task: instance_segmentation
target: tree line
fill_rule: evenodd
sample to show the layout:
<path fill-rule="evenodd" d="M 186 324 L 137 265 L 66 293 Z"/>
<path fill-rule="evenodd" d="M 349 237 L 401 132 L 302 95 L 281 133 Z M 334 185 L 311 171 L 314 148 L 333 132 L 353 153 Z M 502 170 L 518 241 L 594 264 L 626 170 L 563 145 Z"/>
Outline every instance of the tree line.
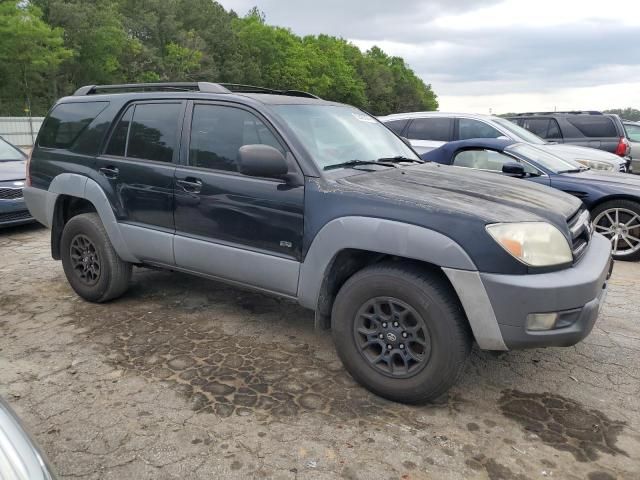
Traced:
<path fill-rule="evenodd" d="M 264 15 L 256 7 L 243 17 L 211 0 L 0 0 L 0 115 L 43 115 L 57 98 L 70 94 L 81 85 L 173 81 L 206 81 L 247 84 L 279 89 L 294 89 L 308 91 L 327 99 L 353 104 L 377 115 L 414 110 L 435 110 L 438 106 L 436 95 L 407 65 L 402 58 L 388 55 L 376 46 L 364 53 L 346 40 L 326 35 L 297 37 L 289 29 L 267 25 Z"/>

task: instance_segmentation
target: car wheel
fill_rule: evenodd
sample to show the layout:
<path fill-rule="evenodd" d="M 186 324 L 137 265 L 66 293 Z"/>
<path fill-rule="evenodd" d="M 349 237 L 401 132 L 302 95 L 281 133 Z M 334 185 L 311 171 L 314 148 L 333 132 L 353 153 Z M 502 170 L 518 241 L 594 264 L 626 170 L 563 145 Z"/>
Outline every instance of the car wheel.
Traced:
<path fill-rule="evenodd" d="M 347 370 L 360 384 L 381 397 L 404 403 L 423 403 L 441 396 L 456 382 L 462 372 L 471 347 L 471 337 L 467 320 L 461 306 L 450 285 L 439 275 L 408 264 L 394 263 L 381 264 L 365 268 L 348 279 L 338 293 L 332 310 L 332 333 L 338 354 Z"/>
<path fill-rule="evenodd" d="M 75 216 L 68 221 L 63 230 L 61 241 L 61 256 L 64 272 L 70 284 L 77 294 L 88 301 L 101 303 L 119 297 L 125 292 L 128 287 L 132 269 L 131 264 L 123 261 L 119 258 L 112 245 L 105 229 L 98 215 L 94 213 L 87 213 Z"/>
<path fill-rule="evenodd" d="M 602 234 L 611 240 L 613 257 L 617 260 L 635 261 L 640 259 L 640 203 L 628 200 L 613 200 L 604 203 L 596 207 L 592 212 L 593 224 L 596 231 Z"/>

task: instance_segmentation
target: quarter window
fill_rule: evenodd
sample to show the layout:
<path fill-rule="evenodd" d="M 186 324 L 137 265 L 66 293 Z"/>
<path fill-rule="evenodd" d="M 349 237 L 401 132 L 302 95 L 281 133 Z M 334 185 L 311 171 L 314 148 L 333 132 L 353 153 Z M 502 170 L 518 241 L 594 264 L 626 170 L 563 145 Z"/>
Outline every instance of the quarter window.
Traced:
<path fill-rule="evenodd" d="M 109 102 L 75 102 L 73 103 L 62 103 L 55 107 L 47 117 L 40 131 L 38 142 L 39 146 L 47 148 L 70 148 L 86 128 L 96 117 L 96 116 L 106 108 Z"/>
<path fill-rule="evenodd" d="M 189 164 L 196 167 L 228 171 L 237 171 L 238 150 L 244 145 L 259 144 L 269 145 L 284 153 L 282 146 L 264 123 L 253 114 L 238 108 L 215 105 L 195 105 L 192 119 L 189 160 Z"/>
<path fill-rule="evenodd" d="M 451 138 L 451 132 L 452 120 L 448 118 L 423 118 L 415 119 L 411 122 L 407 134 L 408 139 L 439 141 L 449 141 Z"/>
<path fill-rule="evenodd" d="M 574 116 L 567 116 L 567 121 L 577 129 L 580 133 L 586 137 L 617 137 L 617 132 L 614 123 L 610 118 L 602 115 L 576 115 Z"/>
<path fill-rule="evenodd" d="M 497 138 L 504 135 L 496 129 L 485 123 L 473 119 L 459 118 L 459 140 L 463 140 L 475 138 Z"/>

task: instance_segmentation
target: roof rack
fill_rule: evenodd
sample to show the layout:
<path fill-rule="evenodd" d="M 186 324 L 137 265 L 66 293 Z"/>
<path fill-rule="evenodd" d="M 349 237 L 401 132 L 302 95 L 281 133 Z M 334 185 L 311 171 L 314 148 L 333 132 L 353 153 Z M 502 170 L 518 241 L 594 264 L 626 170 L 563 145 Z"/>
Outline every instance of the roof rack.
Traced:
<path fill-rule="evenodd" d="M 572 114 L 595 115 L 603 115 L 603 113 L 599 111 L 581 111 L 575 110 L 577 111 L 561 111 L 539 112 L 534 112 L 518 113 L 510 116 L 516 117 L 521 116 L 549 115 L 556 114 Z"/>
<path fill-rule="evenodd" d="M 229 83 L 221 83 L 220 85 L 235 93 L 263 93 L 268 94 L 292 96 L 318 99 L 321 98 L 311 93 L 298 90 L 281 90 L 249 85 Z"/>
<path fill-rule="evenodd" d="M 203 82 L 164 82 L 160 83 L 143 83 L 125 84 L 103 85 L 89 85 L 81 87 L 74 92 L 74 96 L 80 96 L 96 94 L 99 91 L 128 90 L 150 90 L 155 91 L 159 90 L 182 91 L 199 91 L 205 93 L 231 93 L 228 89 L 217 83 Z"/>

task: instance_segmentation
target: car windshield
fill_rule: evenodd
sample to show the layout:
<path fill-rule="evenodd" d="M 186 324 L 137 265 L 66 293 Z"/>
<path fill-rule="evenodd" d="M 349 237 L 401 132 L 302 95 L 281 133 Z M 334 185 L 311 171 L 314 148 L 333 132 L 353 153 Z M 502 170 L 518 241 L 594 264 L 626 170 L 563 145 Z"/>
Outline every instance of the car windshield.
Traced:
<path fill-rule="evenodd" d="M 0 140 L 0 161 L 8 161 L 21 160 L 25 157 L 17 149 L 1 139 Z"/>
<path fill-rule="evenodd" d="M 491 119 L 496 123 L 503 128 L 507 130 L 512 134 L 511 138 L 533 144 L 543 145 L 548 143 L 548 142 L 522 127 L 521 127 L 510 121 L 506 119 L 498 117 Z"/>
<path fill-rule="evenodd" d="M 316 164 L 322 169 L 354 160 L 362 162 L 374 162 L 397 157 L 405 157 L 413 161 L 420 161 L 419 157 L 400 139 L 387 128 L 369 115 L 353 107 L 332 105 L 302 105 L 280 105 L 275 107 L 277 112 L 297 135 L 299 139 L 312 156 Z"/>
<path fill-rule="evenodd" d="M 526 143 L 519 143 L 508 147 L 504 149 L 513 152 L 526 159 L 529 159 L 539 164 L 543 167 L 555 173 L 559 173 L 563 172 L 581 170 L 581 166 L 580 165 L 569 160 L 563 159 Z"/>

